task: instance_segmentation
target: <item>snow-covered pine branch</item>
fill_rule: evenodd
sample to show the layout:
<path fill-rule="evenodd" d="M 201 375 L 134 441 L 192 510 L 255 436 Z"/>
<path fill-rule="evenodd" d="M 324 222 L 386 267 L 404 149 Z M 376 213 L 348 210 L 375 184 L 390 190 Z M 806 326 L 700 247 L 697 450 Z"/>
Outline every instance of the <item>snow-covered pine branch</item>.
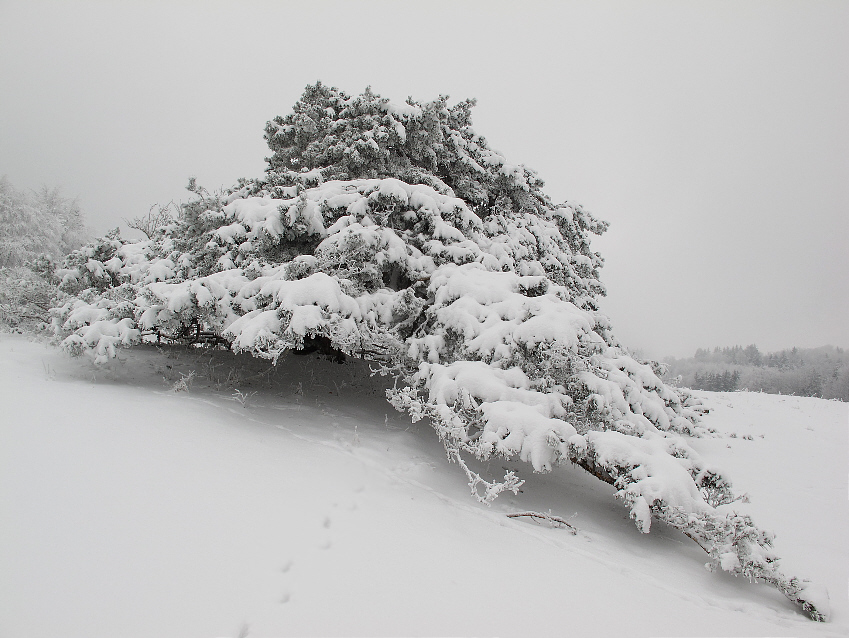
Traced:
<path fill-rule="evenodd" d="M 554 204 L 542 190 L 543 183 L 530 168 L 510 163 L 471 128 L 471 100 L 449 107 L 445 96 L 430 103 L 394 105 L 369 90 L 354 98 L 319 83 L 308 88 L 290 115 L 269 121 L 265 135 L 272 152 L 265 176 L 241 181 L 227 192 L 212 195 L 192 184 L 196 198 L 183 206 L 179 219 L 149 240 L 130 243 L 113 234 L 71 254 L 60 273 L 61 287 L 72 296 L 55 312 L 54 326 L 66 349 L 103 361 L 145 338 L 191 341 L 210 335 L 231 348 L 275 361 L 286 352 L 322 344 L 325 349 L 370 360 L 398 376 L 389 401 L 414 419 L 428 418 L 454 461 L 466 472 L 473 494 L 485 502 L 521 484 L 514 474 L 490 480 L 469 469 L 462 456 L 519 458 L 540 473 L 570 461 L 615 487 L 640 531 L 648 533 L 654 517 L 681 529 L 702 546 L 716 568 L 772 583 L 819 621 L 827 615 L 826 605 L 812 599 L 803 582 L 780 573 L 768 534 L 734 511 L 730 481 L 701 460 L 683 437 L 710 434 L 699 422 L 700 401 L 663 383 L 652 366 L 631 356 L 614 338 L 609 320 L 598 309 L 602 258 L 590 248 L 590 237 L 607 227 L 574 203 Z"/>

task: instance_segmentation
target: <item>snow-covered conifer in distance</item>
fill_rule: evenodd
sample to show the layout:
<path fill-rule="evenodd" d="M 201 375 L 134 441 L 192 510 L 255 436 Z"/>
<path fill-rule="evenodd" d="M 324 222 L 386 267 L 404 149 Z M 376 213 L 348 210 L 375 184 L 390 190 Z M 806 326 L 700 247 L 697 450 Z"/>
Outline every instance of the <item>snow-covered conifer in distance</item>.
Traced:
<path fill-rule="evenodd" d="M 601 257 L 590 248 L 590 237 L 607 228 L 576 203 L 554 203 L 543 191 L 543 182 L 526 166 L 512 164 L 471 128 L 472 100 L 449 106 L 446 95 L 428 103 L 393 104 L 368 89 L 356 98 L 319 83 L 308 87 L 289 115 L 269 121 L 264 132 L 271 152 L 265 176 L 242 180 L 226 192 L 212 195 L 190 182 L 195 198 L 183 206 L 180 218 L 148 241 L 128 242 L 112 235 L 71 254 L 59 274 L 67 297 L 55 313 L 55 328 L 66 349 L 105 361 L 120 348 L 151 338 L 178 341 L 213 341 L 275 361 L 288 351 L 319 347 L 344 355 L 368 359 L 398 379 L 388 398 L 396 408 L 430 421 L 454 461 L 466 472 L 473 494 L 484 503 L 522 484 L 516 474 L 487 478 L 470 469 L 467 458 L 517 457 L 541 472 L 570 461 L 615 487 L 640 531 L 648 532 L 654 517 L 682 530 L 706 551 L 712 567 L 773 584 L 817 621 L 827 618 L 827 605 L 807 583 L 781 574 L 771 548 L 772 536 L 735 511 L 730 481 L 701 460 L 684 437 L 709 434 L 699 421 L 699 401 L 663 383 L 652 365 L 633 358 L 614 338 L 608 318 L 599 312 Z"/>

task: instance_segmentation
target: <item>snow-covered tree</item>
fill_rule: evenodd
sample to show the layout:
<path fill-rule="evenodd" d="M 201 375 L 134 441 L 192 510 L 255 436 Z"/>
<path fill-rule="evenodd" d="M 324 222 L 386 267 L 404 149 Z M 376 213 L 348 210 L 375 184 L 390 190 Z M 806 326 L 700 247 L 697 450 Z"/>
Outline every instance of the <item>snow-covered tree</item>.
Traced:
<path fill-rule="evenodd" d="M 0 181 L 0 267 L 16 267 L 31 262 L 41 255 L 46 255 L 54 259 L 61 259 L 71 251 L 83 245 L 89 238 L 84 217 L 76 201 L 62 196 L 58 188 L 42 187 L 39 191 L 28 192 L 20 191 L 13 187 L 5 176 Z"/>
<path fill-rule="evenodd" d="M 15 189 L 3 176 L 0 180 L 0 326 L 18 328 L 37 329 L 49 322 L 49 309 L 55 303 L 56 291 L 53 273 L 56 261 L 82 245 L 89 239 L 83 215 L 76 201 L 63 197 L 58 188 L 43 187 L 37 191 L 26 192 Z"/>
<path fill-rule="evenodd" d="M 468 458 L 517 457 L 540 473 L 570 461 L 615 487 L 640 531 L 649 532 L 654 517 L 684 531 L 710 555 L 710 566 L 772 584 L 819 621 L 828 612 L 805 582 L 782 575 L 771 548 L 772 536 L 735 511 L 730 481 L 698 456 L 685 437 L 711 434 L 699 421 L 700 401 L 660 381 L 658 366 L 635 359 L 615 339 L 608 318 L 598 311 L 602 258 L 591 249 L 590 238 L 607 227 L 574 202 L 553 203 L 533 170 L 510 162 L 471 128 L 472 100 L 449 106 L 446 95 L 427 103 L 393 104 L 369 90 L 356 97 L 318 83 L 308 87 L 289 115 L 269 121 L 264 132 L 271 152 L 264 176 L 243 180 L 224 193 L 210 194 L 191 182 L 195 198 L 183 206 L 179 219 L 146 241 L 128 242 L 113 234 L 73 253 L 59 272 L 67 300 L 55 313 L 55 326 L 65 348 L 105 361 L 120 348 L 151 338 L 176 341 L 211 340 L 275 361 L 290 351 L 319 347 L 346 356 L 366 358 L 397 380 L 388 400 L 415 419 L 428 418 L 453 460 L 466 472 L 473 494 L 484 503 L 522 484 L 518 476 L 486 477 L 472 470 Z"/>

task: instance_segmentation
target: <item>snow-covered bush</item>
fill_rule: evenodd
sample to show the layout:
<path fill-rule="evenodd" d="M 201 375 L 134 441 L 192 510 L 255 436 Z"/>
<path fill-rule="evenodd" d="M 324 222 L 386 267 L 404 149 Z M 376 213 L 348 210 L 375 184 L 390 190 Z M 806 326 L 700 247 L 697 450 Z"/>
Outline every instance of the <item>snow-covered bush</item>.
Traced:
<path fill-rule="evenodd" d="M 734 511 L 730 481 L 699 458 L 684 437 L 711 434 L 699 423 L 700 401 L 661 382 L 657 366 L 635 359 L 615 340 L 608 318 L 598 311 L 602 258 L 590 248 L 590 238 L 607 228 L 575 202 L 555 203 L 543 192 L 543 182 L 527 166 L 512 164 L 471 128 L 471 100 L 450 106 L 444 96 L 432 102 L 395 105 L 369 91 L 355 98 L 320 83 L 308 87 L 291 114 L 269 121 L 264 134 L 272 152 L 265 176 L 242 180 L 228 191 L 212 195 L 190 183 L 196 197 L 183 207 L 179 219 L 148 240 L 130 243 L 113 234 L 73 253 L 57 273 L 69 298 L 55 312 L 54 326 L 66 349 L 105 361 L 120 348 L 146 339 L 215 342 L 274 361 L 289 351 L 318 348 L 344 356 L 364 358 L 397 380 L 388 400 L 417 419 L 428 418 L 452 459 L 464 469 L 475 497 L 485 502 L 522 485 L 518 476 L 484 477 L 473 471 L 464 459 L 516 456 L 540 473 L 570 461 L 615 487 L 640 531 L 648 533 L 653 517 L 685 531 L 709 554 L 713 566 L 773 584 L 818 620 L 825 619 L 825 606 L 812 600 L 803 583 L 779 573 L 768 534 Z"/>

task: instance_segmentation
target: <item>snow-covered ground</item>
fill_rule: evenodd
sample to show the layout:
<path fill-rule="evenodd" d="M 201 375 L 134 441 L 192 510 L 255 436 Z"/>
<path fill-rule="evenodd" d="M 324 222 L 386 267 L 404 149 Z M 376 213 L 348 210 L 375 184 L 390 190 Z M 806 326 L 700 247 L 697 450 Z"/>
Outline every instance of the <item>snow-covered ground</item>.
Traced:
<path fill-rule="evenodd" d="M 691 441 L 697 451 L 723 468 L 752 499 L 740 507 L 778 535 L 775 545 L 786 572 L 809 578 L 829 588 L 833 621 L 824 624 L 809 622 L 777 590 L 704 569 L 706 555 L 681 533 L 656 523 L 648 536 L 639 533 L 611 488 L 577 468 L 563 467 L 550 474 L 532 475 L 526 465 L 492 461 L 494 475 L 515 467 L 527 481 L 521 494 L 502 496 L 488 508 L 471 498 L 461 470 L 447 461 L 433 430 L 395 413 L 382 396 L 382 379 L 367 379 L 365 367 L 292 356 L 266 376 L 259 362 L 227 353 L 161 352 L 146 346 L 123 352 L 106 370 L 20 336 L 1 335 L 0 345 L 0 635 L 9 637 L 374 635 L 413 636 L 849 636 L 849 575 L 847 478 L 849 411 L 846 404 L 815 399 L 746 393 L 700 393 L 713 409 L 704 421 L 724 436 Z M 523 510 L 550 511 L 571 521 L 578 535 L 505 514 Z M 188 393 L 172 391 L 174 384 L 194 370 Z"/>

